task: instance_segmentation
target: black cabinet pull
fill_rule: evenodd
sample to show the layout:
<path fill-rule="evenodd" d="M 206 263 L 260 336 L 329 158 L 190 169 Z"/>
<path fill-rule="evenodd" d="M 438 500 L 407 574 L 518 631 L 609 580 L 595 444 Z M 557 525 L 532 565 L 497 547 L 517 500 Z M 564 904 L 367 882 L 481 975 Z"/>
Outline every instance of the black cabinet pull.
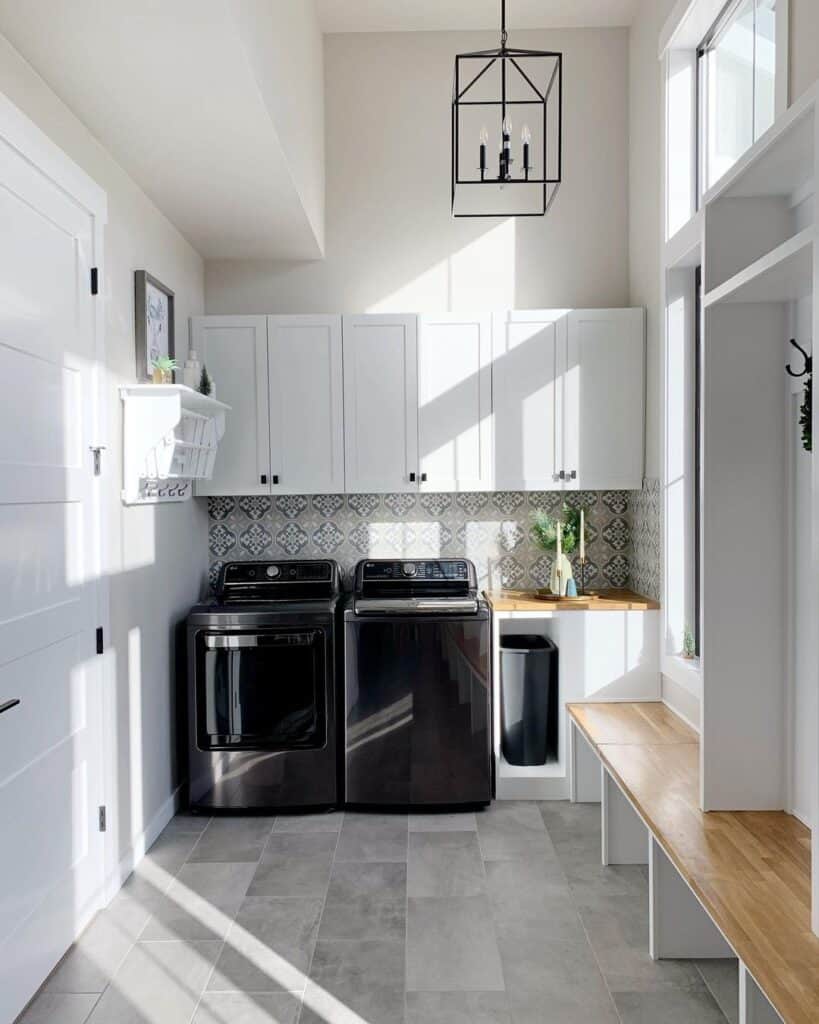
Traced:
<path fill-rule="evenodd" d="M 422 483 L 427 481 L 427 474 L 426 472 L 422 472 L 420 478 Z"/>
<path fill-rule="evenodd" d="M 262 485 L 268 484 L 267 483 L 267 475 L 263 473 L 260 477 L 260 481 Z"/>
<path fill-rule="evenodd" d="M 11 699 L 1 704 L 0 705 L 0 714 L 1 714 L 17 706 L 21 703 L 20 699 Z"/>
<path fill-rule="evenodd" d="M 409 475 L 409 478 L 410 482 L 415 482 L 416 478 L 416 474 L 412 471 Z"/>
<path fill-rule="evenodd" d="M 279 476 L 277 475 L 273 475 L 272 481 L 274 486 L 279 484 Z"/>

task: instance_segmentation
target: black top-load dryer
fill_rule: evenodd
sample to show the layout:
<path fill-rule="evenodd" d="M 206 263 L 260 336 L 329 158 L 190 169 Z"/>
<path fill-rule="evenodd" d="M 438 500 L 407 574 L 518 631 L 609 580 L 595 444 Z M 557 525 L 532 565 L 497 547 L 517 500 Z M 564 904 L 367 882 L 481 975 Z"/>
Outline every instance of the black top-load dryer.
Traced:
<path fill-rule="evenodd" d="M 192 609 L 187 622 L 188 674 L 189 805 L 195 810 L 293 810 L 337 805 L 340 798 L 337 735 L 337 664 L 340 642 L 337 629 L 340 595 L 339 569 L 333 560 L 313 561 L 231 562 L 222 567 L 215 600 Z"/>
<path fill-rule="evenodd" d="M 354 592 L 344 612 L 345 648 L 345 802 L 350 806 L 404 808 L 451 808 L 485 805 L 491 800 L 490 609 L 478 592 L 474 565 L 465 559 L 369 560 L 357 564 Z"/>

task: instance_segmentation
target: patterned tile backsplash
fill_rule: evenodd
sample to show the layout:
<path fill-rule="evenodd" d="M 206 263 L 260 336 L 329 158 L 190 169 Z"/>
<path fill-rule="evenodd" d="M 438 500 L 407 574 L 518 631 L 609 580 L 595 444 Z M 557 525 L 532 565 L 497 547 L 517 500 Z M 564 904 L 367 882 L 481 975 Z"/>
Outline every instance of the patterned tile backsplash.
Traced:
<path fill-rule="evenodd" d="M 364 557 L 467 557 L 475 563 L 481 586 L 532 588 L 547 585 L 553 559 L 534 544 L 531 535 L 532 518 L 536 510 L 555 511 L 563 499 L 570 506 L 586 509 L 587 533 L 586 585 L 597 587 L 625 586 L 631 582 L 634 555 L 632 513 L 635 502 L 644 500 L 641 492 L 609 491 L 601 492 L 493 492 L 400 494 L 340 494 L 232 497 L 209 498 L 209 544 L 212 585 L 223 562 L 233 560 L 330 557 L 340 562 L 348 586 L 356 563 Z"/>
<path fill-rule="evenodd" d="M 632 586 L 636 591 L 660 601 L 661 587 L 661 496 L 660 481 L 655 479 L 644 479 L 642 491 L 636 493 L 632 511 Z"/>

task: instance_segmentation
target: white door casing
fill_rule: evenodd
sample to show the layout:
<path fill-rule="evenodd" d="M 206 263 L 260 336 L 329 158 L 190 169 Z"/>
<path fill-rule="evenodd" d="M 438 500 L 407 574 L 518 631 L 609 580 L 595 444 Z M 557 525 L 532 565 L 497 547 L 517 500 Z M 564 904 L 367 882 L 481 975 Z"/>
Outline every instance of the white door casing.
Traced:
<path fill-rule="evenodd" d="M 343 316 L 345 456 L 347 492 L 409 492 L 418 490 L 417 317 L 412 315 Z"/>
<path fill-rule="evenodd" d="M 490 314 L 471 316 L 445 314 L 440 316 L 422 315 L 419 319 L 418 355 L 419 375 L 419 448 L 422 491 L 476 491 L 492 489 L 492 326 Z"/>
<path fill-rule="evenodd" d="M 267 318 L 263 316 L 203 316 L 191 318 L 191 343 L 214 380 L 216 397 L 232 407 L 226 415 L 226 427 L 211 480 L 197 482 L 196 495 L 250 495 L 271 493 L 270 434 L 269 408 Z"/>
<path fill-rule="evenodd" d="M 339 493 L 344 491 L 344 426 L 341 316 L 268 316 L 268 354 L 270 431 L 270 461 L 273 494 L 288 493 L 292 494 Z"/>
<path fill-rule="evenodd" d="M 0 863 L 0 1020 L 12 1021 L 99 906 L 104 892 L 105 850 L 97 810 L 104 800 L 102 659 L 96 654 L 96 626 L 108 624 L 107 588 L 101 581 L 102 521 L 99 480 L 94 478 L 91 446 L 99 444 L 102 301 L 91 296 L 90 270 L 100 264 L 106 196 L 4 97 L 0 96 L 0 371 L 6 386 L 0 409 L 0 702 L 18 698 L 21 704 L 0 715 L 0 819 L 3 823 Z"/>

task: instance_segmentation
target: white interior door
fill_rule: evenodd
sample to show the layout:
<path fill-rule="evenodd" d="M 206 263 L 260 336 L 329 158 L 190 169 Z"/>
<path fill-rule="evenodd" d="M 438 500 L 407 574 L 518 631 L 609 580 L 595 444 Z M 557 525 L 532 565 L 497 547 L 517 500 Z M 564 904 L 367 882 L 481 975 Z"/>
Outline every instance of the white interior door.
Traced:
<path fill-rule="evenodd" d="M 568 316 L 567 362 L 562 372 L 564 397 L 562 467 L 573 484 L 587 490 L 622 489 L 639 490 L 642 486 L 644 459 L 645 348 L 643 308 L 574 310 Z"/>
<path fill-rule="evenodd" d="M 268 316 L 270 441 L 272 493 L 340 493 L 344 491 L 344 427 L 341 316 Z"/>
<path fill-rule="evenodd" d="M 492 489 L 492 440 L 491 315 L 468 317 L 452 314 L 442 316 L 422 316 L 419 321 L 418 357 L 419 371 L 419 451 L 422 489 L 433 491 L 471 491 Z"/>
<path fill-rule="evenodd" d="M 563 487 L 559 476 L 557 427 L 560 410 L 559 384 L 557 374 L 557 354 L 559 345 L 565 345 L 566 327 L 566 311 L 520 311 L 496 314 L 493 327 L 493 349 L 492 382 L 494 419 L 495 487 L 500 490 L 559 490 Z"/>
<path fill-rule="evenodd" d="M 268 372 L 267 318 L 263 316 L 207 316 L 191 318 L 192 345 L 214 380 L 216 397 L 232 408 L 227 412 L 225 433 L 220 443 L 211 480 L 197 482 L 197 495 L 247 495 L 271 493 Z"/>
<path fill-rule="evenodd" d="M 345 445 L 346 487 L 349 492 L 401 492 L 418 490 L 417 320 L 413 315 L 367 316 L 344 316 L 343 322 Z"/>
<path fill-rule="evenodd" d="M 99 540 L 91 446 L 96 422 L 96 322 L 89 278 L 95 243 L 95 217 L 70 189 L 80 172 L 0 96 L 0 378 L 4 382 L 0 413 L 0 704 L 17 699 L 19 703 L 0 715 L 0 1018 L 11 1022 L 101 903 L 104 869 L 103 835 L 98 831 L 98 805 L 102 803 L 101 659 L 96 656 L 95 628 L 103 611 L 98 580 Z"/>

